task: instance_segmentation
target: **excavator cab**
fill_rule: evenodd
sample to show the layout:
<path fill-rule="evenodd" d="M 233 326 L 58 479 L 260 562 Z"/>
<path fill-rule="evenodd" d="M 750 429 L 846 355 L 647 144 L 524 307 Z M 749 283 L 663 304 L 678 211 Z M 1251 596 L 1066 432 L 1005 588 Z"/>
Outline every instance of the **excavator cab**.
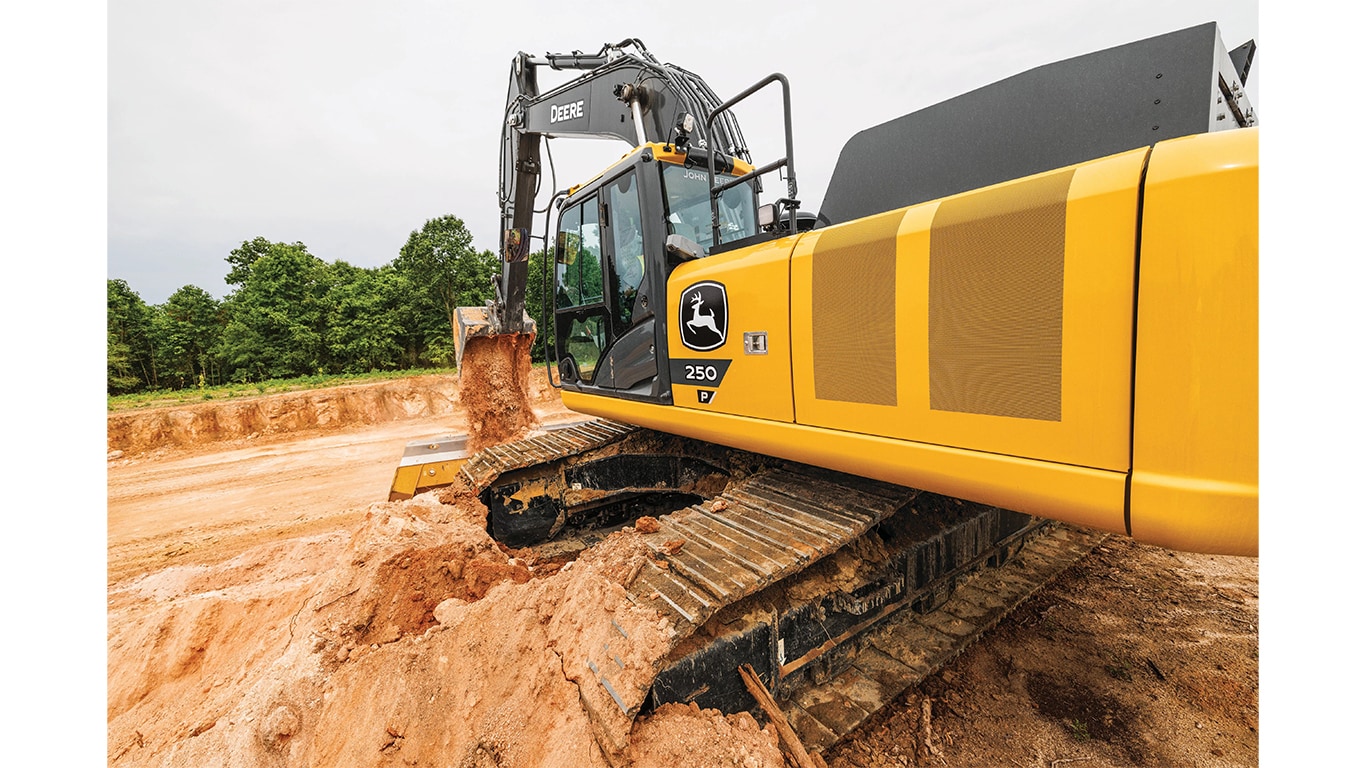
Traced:
<path fill-rule="evenodd" d="M 571 190 L 554 244 L 557 256 L 556 311 L 555 356 L 566 384 L 667 403 L 669 386 L 652 372 L 668 367 L 654 360 L 652 348 L 664 349 L 662 331 L 654 332 L 652 298 L 657 304 L 665 273 L 663 238 L 676 237 L 685 245 L 711 241 L 712 248 L 685 248 L 696 257 L 755 230 L 754 182 L 741 178 L 749 150 L 735 118 L 697 74 L 657 60 L 637 39 L 627 39 L 593 53 L 531 55 L 521 51 L 512 61 L 503 127 L 499 196 L 505 244 L 500 274 L 492 275 L 495 297 L 481 306 L 454 309 L 455 361 L 463 374 L 466 344 L 479 338 L 536 334 L 536 322 L 525 313 L 529 240 L 542 239 L 542 248 L 553 245 L 535 234 L 536 199 L 542 177 L 541 139 L 576 136 L 619 139 L 636 148 L 594 182 Z M 577 71 L 583 73 L 547 91 L 540 88 L 538 72 Z M 720 178 L 735 185 L 708 206 L 707 179 Z M 702 127 L 693 115 L 707 118 Z"/>
<path fill-rule="evenodd" d="M 714 245 L 709 174 L 689 153 L 675 144 L 648 143 L 626 155 L 594 181 L 571 190 L 561 203 L 555 244 L 554 315 L 555 356 L 562 386 L 573 390 L 666 403 L 671 396 L 666 349 L 665 323 L 657 317 L 669 272 L 682 261 L 702 256 L 759 233 L 757 192 L 754 182 L 740 183 L 719 195 Z M 717 178 L 735 178 L 752 170 L 744 161 L 731 158 L 726 164 L 731 170 Z M 683 249 L 665 247 L 668 242 L 685 243 Z"/>

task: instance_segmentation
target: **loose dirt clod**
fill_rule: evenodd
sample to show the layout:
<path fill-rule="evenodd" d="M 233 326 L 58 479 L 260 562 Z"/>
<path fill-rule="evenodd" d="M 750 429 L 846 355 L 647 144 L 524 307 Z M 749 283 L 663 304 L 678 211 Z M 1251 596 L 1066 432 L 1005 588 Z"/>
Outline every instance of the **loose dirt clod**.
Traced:
<path fill-rule="evenodd" d="M 634 768 L 726 768 L 739 765 L 748 768 L 782 768 L 785 764 L 778 742 L 778 737 L 772 726 L 760 727 L 749 713 L 726 716 L 715 710 L 701 710 L 696 705 L 666 704 L 641 721 L 632 733 L 631 764 Z"/>

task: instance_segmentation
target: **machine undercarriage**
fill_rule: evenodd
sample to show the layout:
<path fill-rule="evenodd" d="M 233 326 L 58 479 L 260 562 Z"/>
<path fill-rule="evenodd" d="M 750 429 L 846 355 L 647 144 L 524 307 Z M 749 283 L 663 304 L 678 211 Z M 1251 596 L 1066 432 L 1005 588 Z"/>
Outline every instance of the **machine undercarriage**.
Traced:
<path fill-rule="evenodd" d="M 511 549 L 530 549 L 543 559 L 567 559 L 626 525 L 641 532 L 653 555 L 624 583 L 631 602 L 655 608 L 674 627 L 673 647 L 643 704 L 629 707 L 613 687 L 613 651 L 605 646 L 602 659 L 586 659 L 599 684 L 628 718 L 670 702 L 691 703 L 729 713 L 756 708 L 737 670 L 745 663 L 754 668 L 810 745 L 829 745 L 868 714 L 947 662 L 1032 592 L 1084 554 L 1102 538 L 1019 513 L 604 420 L 568 425 L 470 455 L 458 471 L 462 481 L 489 509 L 488 533 Z M 825 706 L 852 695 L 863 699 L 857 706 Z M 989 588 L 960 586 L 991 579 Z M 907 633 L 923 641 L 905 644 Z"/>

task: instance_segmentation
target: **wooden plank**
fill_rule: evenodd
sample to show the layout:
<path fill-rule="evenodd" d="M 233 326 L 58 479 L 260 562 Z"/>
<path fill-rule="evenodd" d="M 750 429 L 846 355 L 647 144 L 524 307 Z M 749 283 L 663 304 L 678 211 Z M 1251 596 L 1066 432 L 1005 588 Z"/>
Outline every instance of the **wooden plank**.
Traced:
<path fill-rule="evenodd" d="M 825 768 L 825 762 L 818 757 L 814 759 L 807 751 L 787 720 L 784 714 L 762 683 L 750 664 L 744 664 L 738 668 L 746 687 L 778 731 L 780 746 L 786 755 L 793 760 L 797 768 Z"/>

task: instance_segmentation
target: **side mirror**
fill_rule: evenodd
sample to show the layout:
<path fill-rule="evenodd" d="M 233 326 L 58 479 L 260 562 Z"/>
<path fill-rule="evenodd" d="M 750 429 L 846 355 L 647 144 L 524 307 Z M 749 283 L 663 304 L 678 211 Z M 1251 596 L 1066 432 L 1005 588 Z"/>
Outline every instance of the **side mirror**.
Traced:
<path fill-rule="evenodd" d="M 757 210 L 758 223 L 761 231 L 770 232 L 787 232 L 791 230 L 792 224 L 791 220 L 785 216 L 781 207 L 777 202 L 760 206 Z M 795 216 L 798 233 L 813 230 L 820 223 L 817 214 L 798 210 Z"/>
<path fill-rule="evenodd" d="M 557 232 L 556 248 L 556 263 L 572 266 L 576 261 L 580 252 L 581 236 L 577 233 L 566 231 Z"/>

